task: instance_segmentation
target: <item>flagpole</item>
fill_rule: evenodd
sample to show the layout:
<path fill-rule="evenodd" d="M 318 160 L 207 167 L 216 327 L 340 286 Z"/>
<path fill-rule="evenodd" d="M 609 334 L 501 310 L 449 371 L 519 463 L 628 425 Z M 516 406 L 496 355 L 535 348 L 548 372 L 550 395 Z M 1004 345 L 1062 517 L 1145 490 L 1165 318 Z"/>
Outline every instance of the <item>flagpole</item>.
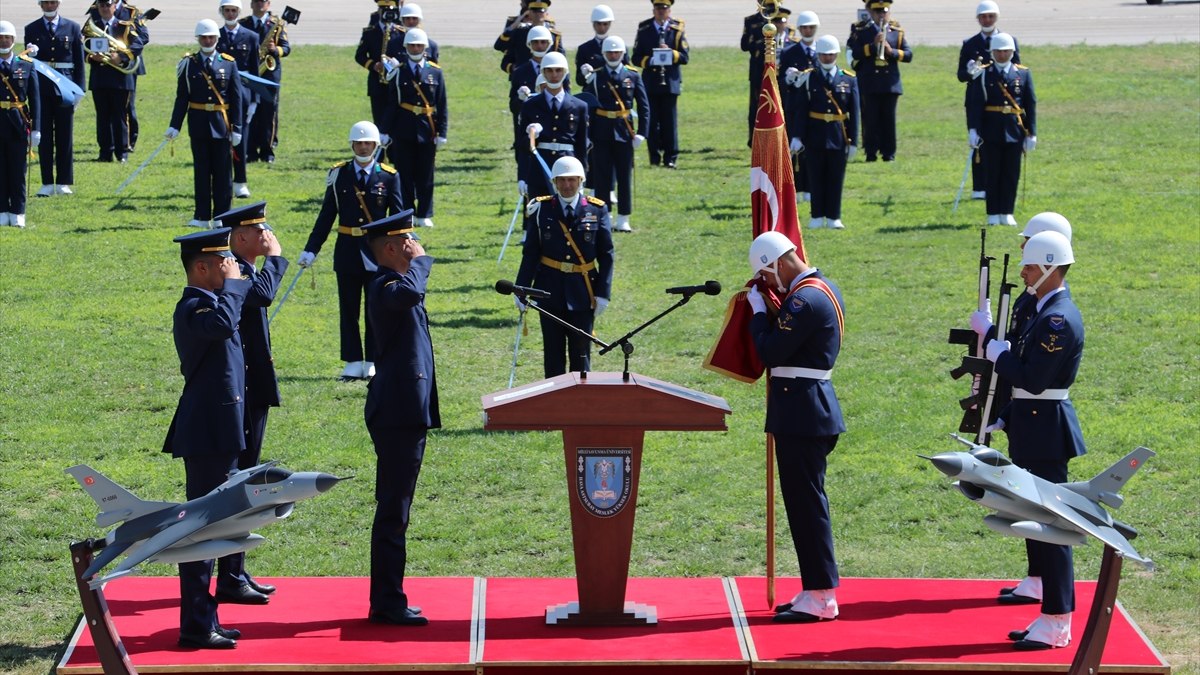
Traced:
<path fill-rule="evenodd" d="M 774 440 L 771 434 L 767 432 L 765 445 L 766 451 L 766 598 L 768 608 L 773 608 L 775 604 L 775 537 Z M 762 28 L 764 40 L 764 70 L 768 72 L 773 79 L 777 77 L 773 69 L 776 57 L 776 46 L 775 37 L 778 30 L 769 18 Z M 769 373 L 765 398 L 769 398 Z"/>

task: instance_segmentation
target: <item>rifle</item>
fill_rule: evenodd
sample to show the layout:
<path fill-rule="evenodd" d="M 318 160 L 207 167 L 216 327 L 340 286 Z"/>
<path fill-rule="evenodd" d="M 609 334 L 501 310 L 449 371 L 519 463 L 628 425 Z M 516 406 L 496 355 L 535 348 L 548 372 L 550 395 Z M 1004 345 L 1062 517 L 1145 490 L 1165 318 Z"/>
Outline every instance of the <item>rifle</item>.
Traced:
<path fill-rule="evenodd" d="M 1008 282 L 1009 255 L 1005 254 L 1000 290 L 998 313 L 997 334 L 997 340 L 1004 337 L 1002 331 L 1006 331 L 1010 319 L 1011 309 L 1010 300 L 1011 292 L 1015 285 Z M 994 364 L 991 364 L 987 376 L 987 392 L 982 410 L 981 423 L 975 442 L 984 445 L 988 445 L 990 435 L 982 430 L 991 422 L 992 409 L 995 400 L 998 378 L 994 371 Z"/>
<path fill-rule="evenodd" d="M 989 364 L 984 357 L 985 338 L 975 334 L 972 329 L 950 329 L 949 344 L 960 344 L 969 346 L 969 355 L 963 358 L 962 364 L 950 372 L 951 377 L 956 380 L 968 373 L 974 374 L 971 396 L 961 400 L 960 404 L 965 412 L 959 430 L 963 433 L 974 433 L 983 426 L 979 424 L 980 411 L 976 400 L 984 384 L 982 380 L 983 372 Z M 978 295 L 977 310 L 986 311 L 990 306 L 990 262 L 995 259 L 986 254 L 986 229 L 982 229 L 978 279 Z"/>

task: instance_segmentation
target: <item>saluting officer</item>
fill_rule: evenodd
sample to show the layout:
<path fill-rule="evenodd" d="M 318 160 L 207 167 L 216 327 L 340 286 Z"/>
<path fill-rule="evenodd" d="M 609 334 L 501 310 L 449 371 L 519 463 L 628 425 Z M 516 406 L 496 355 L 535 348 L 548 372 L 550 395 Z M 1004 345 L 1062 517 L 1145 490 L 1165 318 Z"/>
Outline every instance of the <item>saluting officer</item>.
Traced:
<path fill-rule="evenodd" d="M 243 349 L 237 328 L 244 303 L 253 283 L 243 278 L 229 246 L 229 227 L 177 237 L 188 282 L 173 315 L 173 335 L 184 386 L 162 450 L 184 461 L 187 500 L 198 499 L 220 486 L 237 467 L 239 457 L 246 447 L 244 422 L 246 373 Z M 220 626 L 216 601 L 209 591 L 214 563 L 212 559 L 178 564 L 181 590 L 179 646 L 207 649 L 234 649 L 240 630 Z"/>
<path fill-rule="evenodd" d="M 285 21 L 269 12 L 271 0 L 251 0 L 252 15 L 244 18 L 239 22 L 244 28 L 252 31 L 259 36 L 260 54 L 265 54 L 267 59 L 260 59 L 259 72 L 252 73 L 277 84 L 282 80 L 282 61 L 291 51 Z M 273 88 L 269 95 L 260 95 L 256 111 L 249 124 L 248 162 L 262 161 L 271 163 L 275 161 L 274 149 L 278 143 L 279 107 L 281 88 Z"/>
<path fill-rule="evenodd" d="M 242 470 L 252 468 L 259 464 L 269 409 L 280 405 L 280 396 L 272 355 L 267 308 L 273 303 L 288 265 L 266 216 L 266 202 L 262 201 L 216 216 L 223 226 L 230 228 L 230 246 L 243 280 L 248 280 L 252 284 L 242 308 L 237 328 L 243 351 L 245 366 L 245 391 L 244 402 L 245 450 L 238 455 L 237 469 Z M 266 604 L 269 596 L 275 592 L 275 586 L 257 582 L 245 567 L 245 551 L 218 558 L 217 567 L 216 600 L 222 603 L 249 604 Z M 260 256 L 264 257 L 261 269 L 255 265 Z"/>
<path fill-rule="evenodd" d="M 786 46 L 777 54 L 778 72 L 783 72 L 785 84 L 795 87 L 799 86 L 799 77 L 801 72 L 818 67 L 818 62 L 814 45 L 820 21 L 816 13 L 811 11 L 802 11 L 797 16 L 796 21 L 799 40 Z M 810 197 L 806 166 L 803 152 L 792 152 L 792 156 L 797 204 L 809 201 Z M 785 108 L 785 116 L 789 114 L 788 107 L 789 96 L 787 88 L 780 88 Z"/>
<path fill-rule="evenodd" d="M 803 71 L 798 77 L 798 86 L 791 88 L 788 105 L 793 111 L 787 115 L 791 151 L 804 154 L 808 183 L 811 193 L 809 228 L 828 227 L 841 230 L 844 226 L 840 218 L 842 197 L 846 166 L 857 150 L 859 98 L 856 77 L 836 66 L 840 48 L 837 38 L 831 35 L 824 35 L 817 40 L 815 50 L 818 56 L 818 68 Z"/>
<path fill-rule="evenodd" d="M 511 17 L 504 30 L 494 43 L 494 49 L 503 53 L 500 68 L 508 74 L 530 58 L 530 49 L 528 44 L 527 33 L 533 28 L 541 26 L 550 31 L 552 38 L 550 50 L 565 54 L 561 33 L 555 27 L 554 21 L 547 15 L 551 0 L 534 0 L 522 3 L 522 12 L 517 16 Z"/>
<path fill-rule="evenodd" d="M 195 209 L 189 225 L 195 227 L 208 227 L 214 214 L 228 212 L 232 199 L 232 151 L 242 141 L 242 88 L 239 83 L 238 68 L 232 57 L 216 52 L 219 29 L 215 21 L 204 19 L 197 23 L 195 34 L 200 48 L 198 53 L 186 55 L 177 66 L 177 92 L 169 127 L 164 136 L 170 140 L 177 137 L 186 113 L 193 163 Z"/>
<path fill-rule="evenodd" d="M 221 0 L 219 9 L 224 21 L 218 40 L 217 49 L 220 53 L 232 56 L 240 72 L 257 75 L 259 71 L 259 35 L 250 29 L 243 29 L 238 19 L 242 7 L 241 0 Z M 233 188 L 235 197 L 242 198 L 251 196 L 247 180 L 246 165 L 249 148 L 249 133 L 244 133 L 239 143 L 235 143 L 235 150 L 233 154 Z M 242 117 L 248 127 L 256 113 L 258 102 L 258 95 L 246 87 L 239 77 L 238 86 L 242 88 Z"/>
<path fill-rule="evenodd" d="M 39 78 L 40 99 L 38 104 L 43 112 L 42 142 L 38 147 L 42 184 L 36 196 L 45 197 L 57 194 L 72 195 L 73 175 L 73 126 L 75 106 L 63 100 L 56 85 L 42 74 Z M 37 45 L 36 57 L 82 89 L 86 86 L 84 76 L 84 61 L 81 25 L 59 15 L 59 0 L 42 0 L 40 4 L 44 17 L 28 24 L 24 30 L 24 42 L 27 47 Z"/>
<path fill-rule="evenodd" d="M 576 70 L 576 80 L 582 88 L 589 80 L 586 73 L 598 70 L 606 65 L 603 44 L 611 29 L 612 23 L 615 19 L 614 11 L 607 5 L 601 4 L 593 8 L 590 19 L 594 30 L 594 36 L 578 46 L 575 54 Z M 623 56 L 623 63 L 628 64 L 630 59 L 627 54 Z"/>
<path fill-rule="evenodd" d="M 576 157 L 582 162 L 587 157 L 588 143 L 588 106 L 570 93 L 564 87 L 569 69 L 565 55 L 552 51 L 543 58 L 541 71 L 546 83 L 544 93 L 532 95 L 522 105 L 519 126 L 527 138 L 534 138 L 529 142 L 517 142 L 522 154 L 518 174 L 518 191 L 531 196 L 551 195 L 554 189 L 543 165 L 552 166 L 560 157 Z M 530 142 L 535 143 L 534 149 L 529 147 Z"/>
<path fill-rule="evenodd" d="M 966 102 L 969 145 L 980 152 L 985 174 L 987 225 L 1016 225 L 1014 210 L 1023 154 L 1036 148 L 1036 98 L 1031 73 L 1026 67 L 1012 62 L 1016 42 L 1006 33 L 998 33 L 990 38 L 993 60 L 968 87 Z"/>
<path fill-rule="evenodd" d="M 383 124 L 388 106 L 388 88 L 387 75 L 393 65 L 387 58 L 387 49 L 392 37 L 399 28 L 399 11 L 395 0 L 378 0 L 378 11 L 372 14 L 369 25 L 363 28 L 355 56 L 356 63 L 368 70 L 367 83 L 367 93 L 370 103 L 373 122 L 378 126 Z"/>
<path fill-rule="evenodd" d="M 392 70 L 392 97 L 395 102 L 390 106 L 384 127 L 390 136 L 389 157 L 400 172 L 400 182 L 405 204 L 415 209 L 414 221 L 418 226 L 433 227 L 434 197 L 434 177 L 437 149 L 448 142 L 448 118 L 446 86 L 441 68 L 424 57 L 428 39 L 423 29 L 411 28 L 405 34 L 406 61 Z"/>
<path fill-rule="evenodd" d="M 342 379 L 368 379 L 374 375 L 375 337 L 369 321 L 365 329 L 365 352 L 359 326 L 359 318 L 366 288 L 375 275 L 378 267 L 366 254 L 362 226 L 405 209 L 397 170 L 376 160 L 381 139 L 378 127 L 369 121 L 361 121 L 353 125 L 349 133 L 349 143 L 354 156 L 353 161 L 338 162 L 328 173 L 322 206 L 298 263 L 303 269 L 311 266 L 330 233 L 335 221 L 338 225 L 333 264 L 338 286 L 340 338 L 340 354 L 345 366 L 341 374 Z"/>
<path fill-rule="evenodd" d="M 896 112 L 899 96 L 903 94 L 899 63 L 909 63 L 914 58 L 903 29 L 898 22 L 890 19 L 891 0 L 865 0 L 871 19 L 853 24 L 846 46 L 852 57 L 852 66 L 858 78 L 861 97 L 863 140 L 867 162 L 874 162 L 880 154 L 884 161 L 894 161 L 897 147 Z"/>
<path fill-rule="evenodd" d="M 585 175 L 581 162 L 576 157 L 564 157 L 556 160 L 552 171 L 557 194 L 537 197 L 528 204 L 524 225 L 526 233 L 521 264 L 516 279 L 516 285 L 530 286 L 549 292 L 550 297 L 536 301 L 539 306 L 590 336 L 595 319 L 608 307 L 612 287 L 614 252 L 609 217 L 603 201 L 583 195 L 581 188 Z M 544 374 L 547 379 L 566 372 L 588 372 L 590 360 L 590 341 L 585 337 L 567 329 L 551 319 L 542 316 L 540 322 L 543 341 Z M 523 310 L 525 305 L 514 295 L 517 308 Z"/>
<path fill-rule="evenodd" d="M 591 73 L 594 80 L 591 87 L 599 103 L 589 123 L 589 136 L 592 142 L 591 156 L 592 184 L 597 195 L 609 195 L 612 191 L 614 174 L 616 179 L 617 201 L 617 216 L 613 231 L 631 232 L 630 216 L 632 209 L 632 176 L 635 149 L 643 143 L 651 115 L 647 93 L 639 72 L 623 64 L 627 46 L 619 36 L 610 36 L 604 40 L 604 67 Z"/>
<path fill-rule="evenodd" d="M 0 21 L 0 108 L 0 149 L 0 226 L 7 225 L 20 228 L 25 227 L 26 179 L 28 149 L 40 141 L 40 118 L 42 113 L 39 98 L 39 85 L 31 59 L 27 56 L 14 56 L 15 27 L 10 21 Z"/>
<path fill-rule="evenodd" d="M 120 19 L 116 16 L 115 0 L 96 0 L 96 17 L 90 20 L 105 34 L 125 45 L 126 51 L 110 50 L 88 53 L 87 58 L 90 65 L 89 88 L 92 92 L 97 116 L 97 138 L 100 151 L 98 162 L 126 161 L 130 148 L 130 130 L 128 110 L 135 86 L 135 77 L 144 43 L 134 20 Z"/>
<path fill-rule="evenodd" d="M 681 67 L 689 61 L 689 49 L 682 20 L 670 17 L 674 0 L 652 0 L 654 16 L 639 23 L 633 50 L 632 63 L 641 68 L 653 116 L 647 134 L 650 163 L 674 169 L 677 163 L 679 148 L 677 122 L 677 103 L 682 83 Z"/>
<path fill-rule="evenodd" d="M 991 38 L 999 32 L 996 24 L 1000 8 L 994 0 L 984 0 L 976 7 L 976 18 L 980 28 L 979 32 L 964 40 L 960 50 L 957 76 L 959 81 L 968 84 L 982 73 L 985 65 L 991 62 Z M 977 157 L 971 162 L 972 190 L 971 199 L 984 199 L 986 195 L 986 179 L 982 163 Z M 1014 47 L 1012 61 L 1015 65 L 1020 63 L 1019 49 L 1015 37 L 1013 41 Z"/>
<path fill-rule="evenodd" d="M 394 32 L 385 49 L 386 55 L 401 62 L 405 62 L 407 58 L 404 39 L 407 31 L 413 28 L 419 28 L 424 29 L 423 22 L 423 13 L 419 5 L 410 2 L 403 5 L 400 9 L 400 25 L 398 31 Z M 425 52 L 425 58 L 432 63 L 439 63 L 439 49 L 436 41 L 429 39 Z M 391 65 L 400 65 L 396 62 Z"/>

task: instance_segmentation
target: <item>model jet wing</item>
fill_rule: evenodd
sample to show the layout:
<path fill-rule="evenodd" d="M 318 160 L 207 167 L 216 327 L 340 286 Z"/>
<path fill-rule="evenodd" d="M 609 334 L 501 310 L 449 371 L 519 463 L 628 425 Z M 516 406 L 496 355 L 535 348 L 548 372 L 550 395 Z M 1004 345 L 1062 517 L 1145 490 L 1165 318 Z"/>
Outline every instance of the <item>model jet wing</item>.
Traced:
<path fill-rule="evenodd" d="M 103 582 L 115 577 L 126 575 L 139 565 L 160 552 L 170 547 L 208 525 L 202 518 L 183 519 L 179 522 L 166 528 L 147 539 L 137 543 L 122 562 L 98 582 L 93 583 Z M 100 568 L 96 568 L 96 563 L 102 560 L 98 558 L 86 572 L 92 575 L 98 573 Z"/>
<path fill-rule="evenodd" d="M 1115 549 L 1123 557 L 1137 561 L 1148 569 L 1153 569 L 1153 562 L 1137 552 L 1127 538 L 1115 529 L 1111 527 L 1096 524 L 1083 517 L 1075 510 L 1063 504 L 1053 495 L 1042 494 L 1042 506 L 1055 515 L 1070 523 L 1078 529 L 1096 538 Z"/>

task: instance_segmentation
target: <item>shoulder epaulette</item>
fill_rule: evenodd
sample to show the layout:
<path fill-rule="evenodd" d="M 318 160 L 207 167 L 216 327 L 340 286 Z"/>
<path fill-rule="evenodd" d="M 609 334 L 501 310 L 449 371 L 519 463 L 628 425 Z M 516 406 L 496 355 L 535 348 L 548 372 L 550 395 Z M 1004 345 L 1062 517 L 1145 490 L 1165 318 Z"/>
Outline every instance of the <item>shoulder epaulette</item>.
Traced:
<path fill-rule="evenodd" d="M 1019 70 L 1028 70 L 1028 67 L 1021 64 L 1013 64 L 1014 67 Z"/>
<path fill-rule="evenodd" d="M 232 56 L 228 54 L 224 53 L 220 53 L 220 57 L 228 61 L 232 62 L 236 62 L 236 59 Z"/>
<path fill-rule="evenodd" d="M 842 72 L 847 75 L 852 77 L 856 77 L 856 73 L 852 70 L 848 69 L 843 69 Z"/>
<path fill-rule="evenodd" d="M 425 62 L 426 65 L 440 70 L 441 68 L 439 64 L 428 59 L 426 59 Z"/>
<path fill-rule="evenodd" d="M 685 27 L 685 21 L 681 19 L 671 18 L 669 21 L 668 25 L 676 26 L 681 29 Z"/>
<path fill-rule="evenodd" d="M 606 204 L 604 201 L 593 196 L 587 196 L 586 198 L 588 202 L 594 205 L 599 206 L 605 206 Z"/>
<path fill-rule="evenodd" d="M 380 169 L 385 172 L 391 174 L 396 174 L 397 170 L 393 167 L 387 164 L 381 162 L 379 165 Z"/>
<path fill-rule="evenodd" d="M 810 73 L 816 70 L 816 68 L 814 67 L 810 67 L 799 72 L 802 74 L 806 73 Z"/>
<path fill-rule="evenodd" d="M 370 31 L 374 30 L 374 26 L 364 26 L 362 30 L 364 34 L 365 34 Z"/>
<path fill-rule="evenodd" d="M 631 64 L 626 65 L 626 67 L 629 70 L 636 73 L 641 73 L 643 69 L 639 67 Z"/>
<path fill-rule="evenodd" d="M 554 197 L 554 195 L 545 195 L 541 196 L 535 197 L 533 201 L 542 202 L 542 201 L 546 201 Z"/>
<path fill-rule="evenodd" d="M 19 54 L 18 53 L 17 58 L 24 61 L 32 63 L 33 62 L 33 58 L 25 54 Z"/>
<path fill-rule="evenodd" d="M 866 21 L 859 21 L 851 25 L 852 30 L 861 30 L 865 28 L 870 24 Z"/>
<path fill-rule="evenodd" d="M 637 25 L 639 30 L 653 23 L 653 18 L 649 18 L 642 21 Z"/>
<path fill-rule="evenodd" d="M 339 162 L 332 166 L 330 170 L 337 169 L 346 165 L 349 164 L 349 160 L 347 160 Z"/>

